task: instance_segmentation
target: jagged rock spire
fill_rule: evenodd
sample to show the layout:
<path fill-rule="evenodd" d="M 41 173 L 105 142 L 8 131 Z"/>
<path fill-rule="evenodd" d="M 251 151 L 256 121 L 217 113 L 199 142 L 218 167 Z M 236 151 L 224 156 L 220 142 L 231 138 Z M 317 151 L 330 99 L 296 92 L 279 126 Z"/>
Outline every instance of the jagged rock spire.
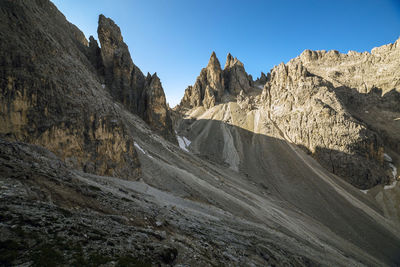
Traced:
<path fill-rule="evenodd" d="M 226 92 L 236 96 L 242 89 L 247 93 L 253 85 L 253 81 L 250 75 L 245 72 L 243 63 L 229 53 L 226 62 L 224 70 L 221 69 L 221 66 L 215 52 L 212 52 L 210 59 L 206 68 L 203 68 L 194 85 L 187 88 L 181 102 L 180 106 L 190 108 L 202 105 L 208 108 L 213 106 L 222 100 L 222 97 Z"/>
<path fill-rule="evenodd" d="M 242 89 L 244 92 L 248 92 L 253 85 L 253 80 L 251 76 L 246 73 L 243 63 L 239 61 L 235 56 L 235 58 L 229 53 L 228 53 L 225 66 L 223 73 L 224 73 L 224 78 L 225 90 L 231 94 L 235 95 L 239 94 Z"/>
<path fill-rule="evenodd" d="M 111 94 L 115 99 L 123 104 L 127 109 L 143 118 L 151 127 L 172 142 L 177 142 L 175 138 L 163 88 L 161 82 L 156 73 L 152 75 L 148 74 L 146 78 L 139 68 L 133 63 L 127 46 L 123 40 L 120 29 L 110 18 L 106 18 L 103 14 L 99 16 L 98 34 L 101 45 L 101 56 L 104 67 L 105 82 Z"/>
<path fill-rule="evenodd" d="M 215 52 L 213 51 L 210 57 L 207 67 L 212 67 L 221 68 L 220 63 L 217 57 Z"/>

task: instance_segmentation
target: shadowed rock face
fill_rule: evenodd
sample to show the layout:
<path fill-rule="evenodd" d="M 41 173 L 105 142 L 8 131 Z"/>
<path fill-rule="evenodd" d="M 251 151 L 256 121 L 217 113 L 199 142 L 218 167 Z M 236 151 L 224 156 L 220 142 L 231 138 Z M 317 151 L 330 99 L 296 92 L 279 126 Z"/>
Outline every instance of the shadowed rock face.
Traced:
<path fill-rule="evenodd" d="M 156 73 L 151 76 L 150 74 L 146 77 L 145 84 L 145 89 L 143 92 L 142 96 L 145 108 L 144 110 L 143 119 L 150 125 L 152 129 L 159 133 L 168 140 L 172 142 L 176 143 L 176 138 L 173 132 L 172 127 L 172 123 L 169 110 L 166 104 L 166 98 L 159 78 Z"/>
<path fill-rule="evenodd" d="M 0 13 L 2 23 L 1 27 L 0 82 L 0 134 L 8 138 L 36 144 L 44 146 L 65 160 L 70 166 L 92 173 L 136 179 L 140 174 L 140 164 L 135 151 L 133 138 L 129 134 L 113 99 L 118 100 L 130 111 L 139 115 L 161 134 L 171 141 L 175 140 L 169 113 L 161 83 L 147 82 L 140 70 L 133 64 L 127 47 L 123 40 L 118 26 L 102 15 L 99 19 L 99 35 L 102 46 L 101 50 L 95 38 L 91 37 L 88 43 L 81 31 L 67 21 L 51 2 L 45 0 L 37 1 L 2 1 Z"/>
<path fill-rule="evenodd" d="M 113 98 L 122 103 L 127 109 L 143 118 L 150 126 L 168 140 L 176 143 L 171 120 L 163 89 L 158 78 L 152 83 L 151 79 L 146 79 L 141 71 L 132 61 L 128 47 L 123 40 L 120 29 L 111 19 L 107 18 L 103 15 L 99 15 L 98 35 L 101 46 L 100 52 L 101 58 L 95 61 L 96 63 L 100 61 L 104 66 L 96 64 L 100 74 L 104 68 L 104 78 L 106 86 Z"/>
<path fill-rule="evenodd" d="M 127 130 L 116 111 L 114 106 L 101 86 L 90 60 L 98 51 L 92 41 L 90 49 L 82 32 L 66 21 L 64 16 L 48 1 L 2 1 L 0 12 L 1 19 L 0 32 L 0 133 L 3 137 L 41 145 L 60 156 L 68 165 L 89 172 L 104 175 L 119 176 L 135 180 L 140 173 L 140 165 L 134 146 L 133 138 L 127 135 Z"/>
<path fill-rule="evenodd" d="M 246 73 L 243 63 L 238 60 L 237 58 L 233 58 L 230 52 L 227 57 L 225 66 L 224 71 L 225 89 L 231 94 L 235 95 L 239 94 L 242 90 L 247 93 L 251 89 L 253 85 L 253 81 L 251 76 Z"/>

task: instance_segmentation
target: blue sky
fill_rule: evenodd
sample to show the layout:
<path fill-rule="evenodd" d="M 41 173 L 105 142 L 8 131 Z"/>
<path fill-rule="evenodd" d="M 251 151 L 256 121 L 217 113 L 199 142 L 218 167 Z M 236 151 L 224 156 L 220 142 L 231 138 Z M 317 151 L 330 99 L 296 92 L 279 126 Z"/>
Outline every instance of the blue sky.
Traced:
<path fill-rule="evenodd" d="M 297 56 L 305 49 L 320 50 L 335 49 L 345 53 L 349 50 L 361 51 L 369 51 L 374 47 L 393 42 L 400 36 L 400 0 L 280 0 L 198 0 L 95 0 L 52 0 L 69 21 L 78 26 L 88 38 L 92 34 L 97 40 L 97 23 L 99 13 L 111 18 L 120 26 L 125 41 L 129 47 L 134 63 L 146 74 L 156 72 L 161 79 L 170 106 L 178 104 L 186 87 L 193 84 L 201 69 L 206 66 L 212 51 L 215 51 L 223 67 L 228 52 L 243 62 L 247 71 L 255 78 L 259 76 L 261 71 L 267 73 L 273 66 Z"/>

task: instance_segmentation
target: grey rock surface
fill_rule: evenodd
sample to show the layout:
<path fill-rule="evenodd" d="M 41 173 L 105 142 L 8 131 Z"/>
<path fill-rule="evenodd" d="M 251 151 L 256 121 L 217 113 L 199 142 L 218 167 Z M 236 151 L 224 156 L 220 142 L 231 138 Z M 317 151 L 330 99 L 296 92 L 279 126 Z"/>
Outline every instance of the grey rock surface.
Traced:
<path fill-rule="evenodd" d="M 245 72 L 242 63 L 228 54 L 224 72 L 225 96 L 219 100 L 211 101 L 212 105 L 203 105 L 208 111 L 203 114 L 211 114 L 214 106 L 218 104 L 225 105 L 234 101 L 247 113 L 235 115 L 227 122 L 253 131 L 253 117 L 246 114 L 256 109 L 265 114 L 263 121 L 267 126 L 261 133 L 266 135 L 284 139 L 301 147 L 327 169 L 360 189 L 368 189 L 380 184 L 389 184 L 398 179 L 398 175 L 393 173 L 393 167 L 384 160 L 384 154 L 390 154 L 395 160 L 394 167 L 400 167 L 400 111 L 400 91 L 398 82 L 399 41 L 377 48 L 371 52 L 342 54 L 335 51 L 305 51 L 299 56 L 286 64 L 282 63 L 272 69 L 270 73 L 262 75 L 254 83 Z M 190 87 L 186 91 L 181 103 L 176 109 L 183 119 L 198 109 L 202 101 L 201 94 L 192 94 L 194 88 Z M 194 117 L 199 118 L 203 112 L 199 110 Z M 219 117 L 204 115 L 208 118 Z M 193 102 L 192 95 L 197 96 Z M 246 124 L 239 122 L 249 120 Z M 179 128 L 179 118 L 176 124 Z M 225 118 L 229 115 L 220 117 Z"/>
<path fill-rule="evenodd" d="M 291 119 L 292 113 L 309 108 L 310 99 L 314 102 L 308 115 L 323 124 L 344 131 L 342 123 L 351 128 L 343 138 L 343 145 L 357 137 L 368 145 L 365 155 L 357 154 L 361 147 L 348 148 L 352 155 L 375 162 L 383 171 L 397 164 L 395 145 L 390 152 L 387 144 L 396 144 L 395 123 L 383 124 L 384 116 L 398 117 L 397 95 L 393 90 L 381 95 L 374 90 L 362 96 L 344 86 L 338 87 L 320 75 L 311 75 L 309 70 L 300 63 L 279 66 L 270 76 L 262 92 L 243 71 L 242 64 L 233 58 L 228 64 L 235 81 L 230 78 L 228 87 L 215 54 L 187 98 L 189 104 L 185 114 L 174 113 L 179 143 L 168 141 L 175 136 L 168 125 L 168 112 L 160 80 L 155 74 L 144 77 L 134 65 L 118 28 L 110 19 L 100 16 L 103 42 L 100 49 L 94 38 L 87 39 L 47 0 L 0 0 L 0 212 L 0 265 L 39 266 L 127 266 L 131 265 L 180 266 L 400 266 L 400 246 L 398 185 L 377 186 L 368 191 L 360 191 L 330 172 L 296 145 L 291 139 L 304 140 L 292 128 L 297 127 L 296 120 Z M 378 115 L 376 121 L 356 107 L 347 107 L 354 100 L 365 104 Z M 385 163 L 378 163 L 382 153 Z M 321 134 L 325 139 L 331 142 L 327 134 Z M 283 95 L 288 101 L 280 102 Z"/>
<path fill-rule="evenodd" d="M 120 29 L 110 18 L 106 18 L 103 14 L 99 16 L 98 35 L 101 46 L 101 60 L 105 66 L 100 66 L 100 72 L 104 67 L 105 81 L 106 86 L 113 98 L 122 103 L 127 109 L 143 118 L 153 129 L 172 142 L 176 142 L 169 111 L 163 89 L 160 80 L 156 75 L 146 78 L 141 71 L 133 62 L 127 45 L 123 40 Z"/>
<path fill-rule="evenodd" d="M 98 174 L 124 177 L 128 179 L 137 179 L 140 174 L 140 164 L 134 146 L 134 137 L 127 135 L 126 127 L 115 109 L 115 104 L 104 89 L 92 64 L 93 55 L 99 54 L 95 44 L 92 40 L 90 48 L 82 32 L 68 22 L 51 2 L 35 0 L 37 1 L 2 1 L 0 12 L 1 21 L 0 30 L 0 63 L 0 135 L 9 139 L 22 141 L 40 145 L 45 147 L 60 157 L 72 167 Z"/>
<path fill-rule="evenodd" d="M 201 106 L 208 108 L 212 107 L 219 103 L 225 102 L 227 98 L 230 99 L 239 94 L 241 90 L 247 92 L 253 87 L 254 83 L 251 76 L 246 73 L 243 63 L 236 58 L 233 58 L 231 54 L 228 54 L 225 66 L 223 70 L 217 57 L 213 51 L 209 61 L 207 68 L 203 68 L 198 76 L 194 85 L 187 88 L 177 110 L 183 109 L 193 108 Z"/>

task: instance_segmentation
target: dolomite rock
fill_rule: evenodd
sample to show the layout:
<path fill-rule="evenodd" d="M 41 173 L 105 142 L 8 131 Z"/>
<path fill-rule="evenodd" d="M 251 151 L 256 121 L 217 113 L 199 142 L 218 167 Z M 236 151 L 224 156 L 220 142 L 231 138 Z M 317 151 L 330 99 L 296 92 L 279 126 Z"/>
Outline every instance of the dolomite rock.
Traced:
<path fill-rule="evenodd" d="M 389 184 L 394 178 L 390 166 L 382 160 L 385 152 L 393 156 L 398 166 L 400 159 L 400 101 L 399 76 L 400 46 L 398 42 L 373 49 L 372 52 L 342 54 L 336 51 L 305 51 L 298 57 L 286 64 L 282 63 L 274 68 L 267 75 L 263 74 L 254 83 L 245 72 L 242 63 L 228 54 L 224 74 L 225 95 L 237 97 L 225 97 L 221 100 L 207 101 L 204 107 L 209 109 L 218 103 L 222 103 L 235 101 L 243 112 L 233 116 L 232 121 L 245 125 L 253 125 L 252 118 L 249 113 L 257 110 L 268 115 L 263 123 L 265 127 L 263 134 L 284 139 L 301 147 L 313 156 L 318 162 L 331 172 L 340 176 L 353 185 L 363 189 L 370 188 L 378 184 Z M 182 106 L 193 108 L 200 106 L 207 97 L 202 96 L 196 85 L 187 89 L 178 110 Z M 227 118 L 228 114 L 220 117 Z"/>
<path fill-rule="evenodd" d="M 180 106 L 190 108 L 197 107 L 202 105 L 206 108 L 209 108 L 215 105 L 215 103 L 220 101 L 224 93 L 224 84 L 223 75 L 219 60 L 217 58 L 215 52 L 213 52 L 208 63 L 207 67 L 202 69 L 193 86 L 189 86 L 185 91 L 184 96 L 181 102 Z"/>
<path fill-rule="evenodd" d="M 263 86 L 266 84 L 270 77 L 270 73 L 268 73 L 268 76 L 263 72 L 262 71 L 260 77 L 256 79 L 255 84 Z"/>
<path fill-rule="evenodd" d="M 0 135 L 8 139 L 26 142 L 43 146 L 61 158 L 71 167 L 102 175 L 118 176 L 128 179 L 137 179 L 140 174 L 140 164 L 134 146 L 133 136 L 128 135 L 128 129 L 121 120 L 114 104 L 102 87 L 91 61 L 98 51 L 92 40 L 90 48 L 84 36 L 75 26 L 66 21 L 64 16 L 48 1 L 4 1 L 0 10 L 0 52 Z"/>
<path fill-rule="evenodd" d="M 101 45 L 101 60 L 104 65 L 104 77 L 107 88 L 114 99 L 122 103 L 127 109 L 143 118 L 152 128 L 168 140 L 172 142 L 176 143 L 176 138 L 172 129 L 172 125 L 170 116 L 163 89 L 157 76 L 152 85 L 152 79 L 146 79 L 142 72 L 132 61 L 128 47 L 123 40 L 120 29 L 110 18 L 106 18 L 103 14 L 99 16 L 98 34 Z"/>
<path fill-rule="evenodd" d="M 227 56 L 226 62 L 224 70 L 224 75 L 225 89 L 230 93 L 234 95 L 238 95 L 242 89 L 245 93 L 250 91 L 253 86 L 253 81 L 250 75 L 247 74 L 244 68 L 244 64 L 237 59 L 238 58 L 233 58 L 230 52 Z"/>
<path fill-rule="evenodd" d="M 297 60 L 292 60 L 286 65 L 282 63 L 271 71 L 271 79 L 264 89 L 267 96 L 266 104 L 270 120 L 274 123 L 288 140 L 306 149 L 325 167 L 333 173 L 345 178 L 350 183 L 360 188 L 369 188 L 377 184 L 383 184 L 388 182 L 390 178 L 387 164 L 383 162 L 384 143 L 378 134 L 356 119 L 348 112 L 338 96 L 334 86 L 330 82 L 312 74 Z"/>
<path fill-rule="evenodd" d="M 150 125 L 152 129 L 159 133 L 168 140 L 172 142 L 176 143 L 176 138 L 172 128 L 172 122 L 169 109 L 166 104 L 166 98 L 159 78 L 156 73 L 152 75 L 148 74 L 145 85 L 145 89 L 142 96 L 146 107 L 144 111 L 144 120 Z"/>
<path fill-rule="evenodd" d="M 230 53 L 228 55 L 224 70 L 222 70 L 219 61 L 216 56 L 215 52 L 213 52 L 208 63 L 207 67 L 202 69 L 194 85 L 187 88 L 182 99 L 180 104 L 177 108 L 179 109 L 184 108 L 192 108 L 202 106 L 202 105 L 207 109 L 212 107 L 219 103 L 226 101 L 225 98 L 231 99 L 230 96 L 236 97 L 242 89 L 243 90 L 248 93 L 254 85 L 251 75 L 249 75 L 245 72 L 244 65 L 237 58 L 233 58 Z"/>

